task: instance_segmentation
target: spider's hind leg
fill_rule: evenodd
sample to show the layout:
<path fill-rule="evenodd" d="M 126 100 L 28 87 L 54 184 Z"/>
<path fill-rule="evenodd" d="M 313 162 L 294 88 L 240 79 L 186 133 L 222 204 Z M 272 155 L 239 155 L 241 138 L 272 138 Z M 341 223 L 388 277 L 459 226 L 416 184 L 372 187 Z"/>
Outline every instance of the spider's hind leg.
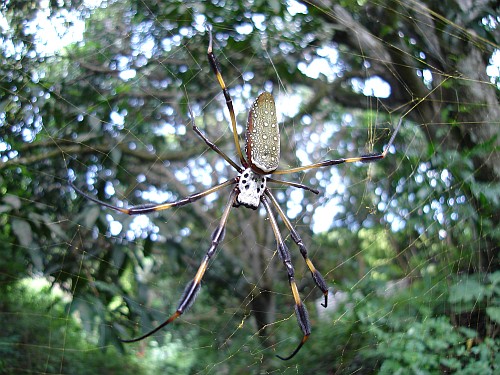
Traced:
<path fill-rule="evenodd" d="M 218 226 L 212 234 L 211 245 L 204 257 L 195 276 L 187 285 L 180 300 L 179 305 L 175 312 L 168 319 L 152 330 L 136 338 L 130 339 L 120 339 L 121 342 L 127 343 L 138 342 L 152 335 L 175 320 L 191 307 L 197 296 L 201 286 L 201 281 L 208 267 L 208 264 L 210 260 L 215 253 L 219 244 L 224 238 L 226 222 L 236 196 L 236 189 L 233 189 Z"/>
<path fill-rule="evenodd" d="M 271 225 L 276 239 L 279 256 L 286 268 L 288 276 L 289 283 L 295 303 L 294 307 L 297 320 L 300 328 L 303 333 L 303 337 L 302 339 L 294 351 L 289 356 L 285 357 L 277 355 L 277 357 L 283 360 L 288 360 L 294 357 L 308 339 L 311 333 L 311 325 L 309 319 L 307 310 L 300 297 L 297 286 L 295 281 L 294 270 L 291 260 L 290 253 L 281 235 L 275 218 L 272 212 L 266 196 L 262 195 L 261 200 L 268 214 L 270 223 Z"/>
<path fill-rule="evenodd" d="M 322 292 L 324 296 L 324 301 L 321 305 L 326 308 L 328 304 L 328 286 L 322 275 L 315 267 L 310 259 L 308 255 L 307 249 L 301 238 L 298 233 L 294 228 L 289 220 L 270 191 L 267 189 L 265 193 L 266 195 L 271 201 L 278 212 L 280 216 L 289 230 L 292 238 L 299 248 L 300 252 L 306 263 L 311 273 L 313 279 L 315 283 Z"/>

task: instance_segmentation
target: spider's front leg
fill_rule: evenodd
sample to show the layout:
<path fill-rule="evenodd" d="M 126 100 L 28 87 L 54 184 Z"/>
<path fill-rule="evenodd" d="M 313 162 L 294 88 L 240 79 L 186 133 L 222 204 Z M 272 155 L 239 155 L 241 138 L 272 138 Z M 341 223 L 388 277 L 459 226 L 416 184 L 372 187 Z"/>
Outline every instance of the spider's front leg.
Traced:
<path fill-rule="evenodd" d="M 379 153 L 365 155 L 359 156 L 328 160 L 300 167 L 297 167 L 284 170 L 274 171 L 273 174 L 288 174 L 293 173 L 330 166 L 346 163 L 353 163 L 357 162 L 368 163 L 379 161 L 383 159 L 387 156 L 388 152 L 392 145 L 401 127 L 403 119 L 405 115 L 403 115 L 400 119 L 388 143 L 384 149 L 383 152 Z"/>
<path fill-rule="evenodd" d="M 174 202 L 166 202 L 158 204 L 149 204 L 134 206 L 127 208 L 122 208 L 100 200 L 84 192 L 78 188 L 71 182 L 69 182 L 70 186 L 79 194 L 89 200 L 107 208 L 129 215 L 139 215 L 166 210 L 174 207 L 178 207 L 189 204 L 198 200 L 223 188 L 237 183 L 238 179 L 234 178 L 229 180 L 208 189 L 204 191 L 193 194 Z"/>
<path fill-rule="evenodd" d="M 235 200 L 236 193 L 236 189 L 233 189 L 230 195 L 229 200 L 226 206 L 218 226 L 215 230 L 212 235 L 211 245 L 204 257 L 195 276 L 187 285 L 182 296 L 177 309 L 168 319 L 152 330 L 139 337 L 131 339 L 120 339 L 121 342 L 127 343 L 138 342 L 152 335 L 179 317 L 192 306 L 201 287 L 201 281 L 207 269 L 209 261 L 215 253 L 219 244 L 223 240 L 225 233 L 225 228 L 228 216 Z"/>
<path fill-rule="evenodd" d="M 294 272 L 294 268 L 291 261 L 290 253 L 281 235 L 275 218 L 271 210 L 271 208 L 267 200 L 266 196 L 262 195 L 261 197 L 261 201 L 267 211 L 272 228 L 276 239 L 278 252 L 280 258 L 286 267 L 290 288 L 291 288 L 295 304 L 295 312 L 299 326 L 303 333 L 303 338 L 297 347 L 288 357 L 284 357 L 277 355 L 277 357 L 283 360 L 289 360 L 295 356 L 310 336 L 311 332 L 311 325 L 308 317 L 308 313 L 306 307 L 301 300 L 295 280 Z"/>
<path fill-rule="evenodd" d="M 207 51 L 207 55 L 209 63 L 210 64 L 219 84 L 221 88 L 226 101 L 226 105 L 230 114 L 232 130 L 237 154 L 242 165 L 247 166 L 246 161 L 243 156 L 239 142 L 239 138 L 237 130 L 236 120 L 236 116 L 234 111 L 233 102 L 229 92 L 222 76 L 220 64 L 217 58 L 213 52 L 213 42 L 212 27 L 210 24 L 206 24 L 206 28 L 208 32 L 209 36 L 209 45 Z"/>

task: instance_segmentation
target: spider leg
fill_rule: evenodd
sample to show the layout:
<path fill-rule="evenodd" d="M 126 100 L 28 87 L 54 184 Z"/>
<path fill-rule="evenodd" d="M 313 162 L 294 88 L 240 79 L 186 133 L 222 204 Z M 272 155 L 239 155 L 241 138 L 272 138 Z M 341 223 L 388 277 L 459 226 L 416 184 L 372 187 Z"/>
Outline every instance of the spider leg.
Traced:
<path fill-rule="evenodd" d="M 303 333 L 303 337 L 297 348 L 288 356 L 286 357 L 276 356 L 282 360 L 289 360 L 295 356 L 310 336 L 311 328 L 306 307 L 301 300 L 295 280 L 294 272 L 294 268 L 291 261 L 291 255 L 284 241 L 283 240 L 275 218 L 271 210 L 271 208 L 265 196 L 261 196 L 261 200 L 268 214 L 271 225 L 276 239 L 278 252 L 279 256 L 286 268 L 288 276 L 289 284 L 291 288 L 295 304 L 295 312 L 299 326 Z"/>
<path fill-rule="evenodd" d="M 313 279 L 315 283 L 322 292 L 324 296 L 324 303 L 321 305 L 326 308 L 328 303 L 328 286 L 320 272 L 315 268 L 311 260 L 309 259 L 307 249 L 298 233 L 294 228 L 290 221 L 287 217 L 270 191 L 266 188 L 265 194 L 271 201 L 280 216 L 289 230 L 292 238 L 299 248 L 300 252 L 306 263 L 311 273 Z"/>
<path fill-rule="evenodd" d="M 127 343 L 138 342 L 152 335 L 175 320 L 191 307 L 195 300 L 200 289 L 202 279 L 207 269 L 209 261 L 215 253 L 219 244 L 223 240 L 225 233 L 225 228 L 228 216 L 236 197 L 236 189 L 233 189 L 228 202 L 225 208 L 219 224 L 212 234 L 211 245 L 204 257 L 195 276 L 187 285 L 183 293 L 176 311 L 165 321 L 155 328 L 139 337 L 131 339 L 120 339 L 121 342 Z"/>
<path fill-rule="evenodd" d="M 303 184 L 297 183 L 291 181 L 287 181 L 275 179 L 271 177 L 266 177 L 266 180 L 270 182 L 286 185 L 302 189 L 313 192 L 315 194 L 319 194 L 319 190 L 315 189 Z"/>
<path fill-rule="evenodd" d="M 198 200 L 227 186 L 237 183 L 237 177 L 229 180 L 201 192 L 196 193 L 174 202 L 167 202 L 159 204 L 150 204 L 135 206 L 128 208 L 121 208 L 107 203 L 87 194 L 70 182 L 70 186 L 78 193 L 84 197 L 98 204 L 125 214 L 132 215 L 136 215 L 145 214 L 158 211 L 166 210 L 171 208 L 185 205 Z"/>
<path fill-rule="evenodd" d="M 354 157 L 344 158 L 329 160 L 300 167 L 293 168 L 284 170 L 274 171 L 273 174 L 286 174 L 304 171 L 309 169 L 313 169 L 318 168 L 346 163 L 360 162 L 364 163 L 373 162 L 380 160 L 386 157 L 388 151 L 392 145 L 397 134 L 402 124 L 403 117 L 401 117 L 387 145 L 382 153 L 376 154 L 365 155 Z"/>
<path fill-rule="evenodd" d="M 227 107 L 230 115 L 233 134 L 236 150 L 241 163 L 245 167 L 247 164 L 243 156 L 240 145 L 239 140 L 236 123 L 236 118 L 233 105 L 232 99 L 227 88 L 222 76 L 220 65 L 218 60 L 213 52 L 213 41 L 212 28 L 210 24 L 206 24 L 206 28 L 209 34 L 209 45 L 207 50 L 207 54 L 208 60 L 216 77 L 224 95 L 226 102 Z"/>
<path fill-rule="evenodd" d="M 193 131 L 214 151 L 222 157 L 234 168 L 240 173 L 243 171 L 243 168 L 235 163 L 228 155 L 218 148 L 218 146 L 216 145 L 207 138 L 196 125 L 195 122 L 195 117 L 192 111 L 191 107 L 189 107 L 189 111 L 191 119 L 192 127 Z"/>

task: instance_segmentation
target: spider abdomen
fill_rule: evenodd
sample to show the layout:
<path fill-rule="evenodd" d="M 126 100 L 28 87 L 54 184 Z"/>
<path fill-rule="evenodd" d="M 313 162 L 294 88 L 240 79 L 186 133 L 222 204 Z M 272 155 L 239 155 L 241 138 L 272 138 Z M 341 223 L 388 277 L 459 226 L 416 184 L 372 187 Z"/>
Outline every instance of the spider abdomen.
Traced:
<path fill-rule="evenodd" d="M 246 146 L 245 148 L 248 162 L 252 170 L 260 174 L 266 174 L 271 173 L 278 168 L 280 153 L 280 136 L 276 113 L 275 102 L 271 93 L 263 92 L 257 98 L 250 109 L 246 128 Z"/>

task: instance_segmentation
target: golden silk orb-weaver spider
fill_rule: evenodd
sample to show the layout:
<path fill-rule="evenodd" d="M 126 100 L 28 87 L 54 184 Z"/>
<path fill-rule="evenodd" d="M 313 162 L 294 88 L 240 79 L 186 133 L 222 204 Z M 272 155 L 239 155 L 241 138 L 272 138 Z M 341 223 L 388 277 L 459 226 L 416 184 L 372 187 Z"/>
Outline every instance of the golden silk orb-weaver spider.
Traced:
<path fill-rule="evenodd" d="M 296 317 L 303 336 L 295 350 L 288 357 L 276 356 L 283 360 L 288 360 L 295 356 L 311 335 L 311 326 L 306 307 L 301 300 L 295 280 L 295 275 L 290 253 L 281 235 L 272 207 L 275 209 L 289 231 L 292 239 L 298 247 L 315 283 L 325 296 L 322 306 L 327 307 L 328 287 L 321 273 L 317 270 L 308 256 L 307 248 L 280 206 L 270 189 L 266 185 L 270 183 L 286 185 L 307 190 L 317 194 L 317 190 L 299 183 L 275 179 L 269 175 L 287 174 L 345 163 L 360 162 L 372 162 L 385 158 L 402 123 L 402 118 L 398 123 L 383 153 L 329 160 L 300 167 L 282 170 L 278 170 L 280 155 L 280 136 L 274 98 L 270 93 L 264 92 L 259 95 L 250 108 L 245 133 L 245 158 L 240 147 L 232 100 L 222 76 L 219 62 L 213 52 L 213 40 L 211 27 L 207 26 L 209 37 L 208 60 L 222 90 L 230 116 L 236 150 L 241 166 L 236 163 L 205 136 L 194 123 L 194 117 L 191 113 L 193 131 L 214 151 L 227 161 L 238 173 L 236 177 L 203 191 L 194 194 L 174 202 L 120 208 L 99 200 L 85 193 L 71 184 L 75 191 L 90 200 L 108 208 L 130 215 L 139 215 L 168 209 L 189 204 L 226 187 L 234 185 L 218 225 L 212 235 L 211 244 L 202 261 L 194 277 L 186 286 L 176 310 L 169 318 L 152 330 L 136 338 L 121 341 L 127 343 L 140 341 L 152 335 L 181 316 L 194 302 L 200 288 L 202 279 L 207 269 L 209 261 L 213 256 L 224 236 L 227 221 L 231 208 L 242 206 L 255 210 L 262 204 L 266 210 L 276 241 L 278 254 L 286 269 L 289 283 L 294 301 Z"/>

